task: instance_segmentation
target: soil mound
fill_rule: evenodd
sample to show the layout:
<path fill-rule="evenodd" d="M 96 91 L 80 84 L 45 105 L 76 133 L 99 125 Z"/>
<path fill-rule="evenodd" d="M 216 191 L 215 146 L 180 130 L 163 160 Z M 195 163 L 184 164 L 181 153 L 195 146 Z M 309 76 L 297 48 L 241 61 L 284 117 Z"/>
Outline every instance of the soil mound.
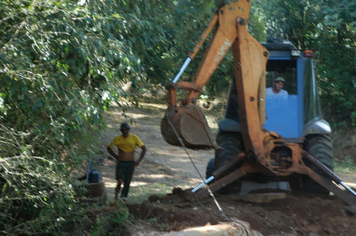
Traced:
<path fill-rule="evenodd" d="M 272 201 L 260 202 L 260 200 L 253 204 L 253 193 L 247 202 L 241 196 L 234 194 L 215 194 L 216 198 L 226 215 L 231 219 L 238 219 L 250 223 L 252 229 L 260 232 L 264 235 L 337 235 L 352 236 L 356 235 L 356 217 L 344 210 L 344 203 L 335 197 L 327 195 L 301 194 L 289 193 L 283 198 L 277 198 Z M 159 226 L 155 229 L 168 232 L 172 230 L 177 231 L 190 227 L 204 226 L 209 224 L 214 225 L 224 221 L 221 213 L 211 199 L 204 202 L 191 203 L 184 199 L 184 191 L 178 188 L 174 188 L 172 193 L 162 197 L 155 195 L 150 196 L 149 199 L 141 204 L 136 204 L 128 205 L 130 213 L 134 215 L 136 219 L 159 222 Z M 261 199 L 261 192 L 257 197 Z"/>

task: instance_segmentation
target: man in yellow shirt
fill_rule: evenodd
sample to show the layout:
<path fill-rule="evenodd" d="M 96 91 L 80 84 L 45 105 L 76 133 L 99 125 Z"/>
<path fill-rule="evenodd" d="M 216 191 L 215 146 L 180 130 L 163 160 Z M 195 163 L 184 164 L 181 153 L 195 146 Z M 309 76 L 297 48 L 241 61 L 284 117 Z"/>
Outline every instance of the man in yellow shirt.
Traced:
<path fill-rule="evenodd" d="M 139 165 L 144 156 L 146 152 L 146 148 L 144 144 L 137 135 L 129 133 L 130 127 L 127 123 L 122 123 L 120 129 L 122 135 L 114 137 L 110 144 L 107 148 L 107 150 L 117 161 L 116 170 L 116 174 L 117 186 L 115 190 L 115 199 L 116 201 L 121 188 L 121 184 L 124 183 L 124 186 L 121 193 L 121 198 L 126 199 L 128 194 L 130 185 L 135 167 Z M 135 150 L 138 145 L 142 150 L 139 158 L 136 162 L 134 156 Z M 118 156 L 113 149 L 115 145 L 118 149 Z"/>

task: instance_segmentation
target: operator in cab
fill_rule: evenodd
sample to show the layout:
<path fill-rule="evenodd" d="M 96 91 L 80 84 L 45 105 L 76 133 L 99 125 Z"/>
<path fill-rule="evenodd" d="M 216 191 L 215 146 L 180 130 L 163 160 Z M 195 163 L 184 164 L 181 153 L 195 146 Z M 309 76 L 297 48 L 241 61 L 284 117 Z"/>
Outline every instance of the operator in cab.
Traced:
<path fill-rule="evenodd" d="M 284 96 L 288 96 L 288 92 L 287 91 L 283 89 L 285 84 L 285 82 L 284 78 L 280 77 L 278 77 L 274 80 L 273 87 L 266 88 L 266 95 L 273 95 Z"/>

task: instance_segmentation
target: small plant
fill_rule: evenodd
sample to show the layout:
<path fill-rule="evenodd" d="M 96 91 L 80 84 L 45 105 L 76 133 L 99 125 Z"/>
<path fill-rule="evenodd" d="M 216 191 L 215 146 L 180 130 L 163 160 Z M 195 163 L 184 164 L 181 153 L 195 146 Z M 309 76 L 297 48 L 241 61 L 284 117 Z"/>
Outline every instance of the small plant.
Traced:
<path fill-rule="evenodd" d="M 91 231 L 90 235 L 94 236 L 109 235 L 123 235 L 125 231 L 125 227 L 123 226 L 127 225 L 127 223 L 132 217 L 129 212 L 128 208 L 122 203 L 118 203 L 117 207 L 115 207 L 115 210 L 106 215 L 104 211 L 102 216 L 98 216 L 95 220 L 95 222 L 91 230 Z"/>

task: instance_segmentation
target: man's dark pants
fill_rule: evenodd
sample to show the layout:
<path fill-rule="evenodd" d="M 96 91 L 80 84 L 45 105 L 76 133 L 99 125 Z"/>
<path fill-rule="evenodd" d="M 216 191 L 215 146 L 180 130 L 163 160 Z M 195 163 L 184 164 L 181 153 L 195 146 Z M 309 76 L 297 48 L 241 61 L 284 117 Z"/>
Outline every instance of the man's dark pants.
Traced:
<path fill-rule="evenodd" d="M 130 185 L 134 171 L 134 167 L 135 161 L 119 161 L 116 167 L 116 180 L 123 179 L 124 186 L 121 192 L 121 197 L 127 197 L 129 191 Z"/>

